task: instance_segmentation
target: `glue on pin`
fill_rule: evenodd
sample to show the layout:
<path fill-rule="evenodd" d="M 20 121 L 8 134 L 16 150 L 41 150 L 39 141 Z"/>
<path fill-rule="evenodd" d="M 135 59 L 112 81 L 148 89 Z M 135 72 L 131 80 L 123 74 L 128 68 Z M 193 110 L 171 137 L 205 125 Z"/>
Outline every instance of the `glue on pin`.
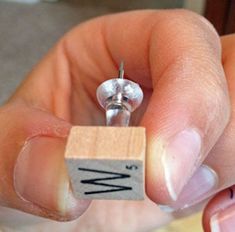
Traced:
<path fill-rule="evenodd" d="M 98 87 L 96 92 L 98 101 L 101 106 L 105 109 L 106 113 L 106 126 L 128 126 L 130 121 L 131 113 L 138 108 L 141 103 L 143 99 L 143 92 L 138 84 L 130 80 L 124 79 L 124 64 L 122 61 L 119 68 L 119 74 L 118 78 L 111 79 L 104 82 Z"/>

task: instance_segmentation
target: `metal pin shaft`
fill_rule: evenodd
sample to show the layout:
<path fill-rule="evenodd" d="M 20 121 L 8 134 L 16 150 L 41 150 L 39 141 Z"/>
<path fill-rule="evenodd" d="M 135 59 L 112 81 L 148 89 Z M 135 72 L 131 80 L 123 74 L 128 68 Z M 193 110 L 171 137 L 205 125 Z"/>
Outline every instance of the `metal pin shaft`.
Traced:
<path fill-rule="evenodd" d="M 124 63 L 122 60 L 119 67 L 119 77 L 120 79 L 124 79 Z"/>

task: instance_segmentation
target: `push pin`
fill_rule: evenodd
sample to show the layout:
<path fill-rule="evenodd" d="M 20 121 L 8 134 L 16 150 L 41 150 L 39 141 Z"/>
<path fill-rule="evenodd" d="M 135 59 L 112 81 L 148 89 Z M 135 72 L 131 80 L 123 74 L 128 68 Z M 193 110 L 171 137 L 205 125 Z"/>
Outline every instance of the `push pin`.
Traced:
<path fill-rule="evenodd" d="M 119 77 L 114 79 L 107 80 L 100 85 L 97 90 L 97 98 L 99 103 L 106 111 L 106 126 L 128 126 L 129 124 L 131 114 L 141 103 L 143 99 L 143 93 L 140 87 L 137 83 L 124 79 L 124 65 L 122 61 L 119 68 Z"/>
<path fill-rule="evenodd" d="M 91 127 L 75 126 L 71 129 L 66 148 L 65 154 L 65 158 L 74 194 L 80 199 L 106 199 L 139 200 L 144 199 L 144 181 L 145 139 L 145 129 L 141 127 L 128 127 L 130 120 L 131 114 L 141 103 L 143 99 L 143 92 L 138 84 L 124 78 L 124 66 L 122 61 L 119 68 L 119 77 L 105 81 L 97 89 L 97 99 L 99 103 L 106 111 L 106 126 Z"/>

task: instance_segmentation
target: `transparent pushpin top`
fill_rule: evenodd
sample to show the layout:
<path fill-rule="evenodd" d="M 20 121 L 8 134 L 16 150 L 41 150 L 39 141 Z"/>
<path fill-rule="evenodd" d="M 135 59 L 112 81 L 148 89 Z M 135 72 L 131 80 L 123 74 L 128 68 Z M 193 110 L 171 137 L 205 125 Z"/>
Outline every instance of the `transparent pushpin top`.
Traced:
<path fill-rule="evenodd" d="M 111 79 L 104 82 L 97 88 L 97 98 L 99 103 L 106 111 L 106 124 L 110 126 L 128 126 L 130 119 L 131 114 L 141 103 L 143 99 L 143 94 L 142 90 L 138 84 L 132 81 L 124 79 L 123 63 L 121 63 L 119 73 L 119 78 Z"/>

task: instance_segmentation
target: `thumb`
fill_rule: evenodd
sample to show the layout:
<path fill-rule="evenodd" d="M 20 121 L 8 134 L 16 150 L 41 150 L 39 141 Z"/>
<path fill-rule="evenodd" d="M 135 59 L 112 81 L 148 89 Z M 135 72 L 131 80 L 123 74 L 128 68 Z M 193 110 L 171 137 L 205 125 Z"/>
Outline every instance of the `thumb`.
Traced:
<path fill-rule="evenodd" d="M 205 166 L 199 168 L 223 132 L 230 119 L 230 101 L 228 93 L 228 89 L 223 67 L 221 61 L 221 45 L 218 36 L 208 23 L 203 19 L 198 16 L 191 13 L 181 14 L 176 14 L 174 22 L 168 17 L 161 26 L 158 24 L 159 33 L 153 34 L 150 48 L 151 54 L 150 59 L 153 82 L 153 92 L 146 111 L 143 117 L 142 124 L 147 128 L 147 158 L 146 181 L 147 193 L 153 201 L 173 207 L 177 203 L 181 203 L 180 208 L 184 207 L 206 195 L 216 187 L 217 181 L 217 177 L 215 171 Z M 193 176 L 195 173 L 193 181 L 190 185 L 188 190 L 192 191 L 194 186 L 200 187 L 200 192 L 193 191 L 191 194 L 184 195 L 185 200 L 183 203 L 181 195 L 183 191 Z M 161 60 L 166 61 L 164 68 L 157 64 L 156 60 L 157 54 L 161 54 Z M 171 28 L 171 30 L 165 30 L 165 28 Z M 169 47 L 171 47 L 171 51 L 169 54 Z M 207 38 L 201 35 L 207 35 Z"/>
<path fill-rule="evenodd" d="M 2 132 L 0 135 L 0 141 L 2 145 L 0 148 L 0 205 L 18 209 L 36 215 L 52 218 L 58 220 L 69 220 L 77 217 L 85 211 L 90 201 L 80 201 L 75 199 L 70 188 L 69 180 L 64 161 L 64 151 L 66 142 L 66 138 L 70 129 L 70 124 L 58 118 L 47 112 L 34 108 L 30 108 L 24 104 L 14 102 L 6 105 L 0 109 L 0 128 Z"/>

